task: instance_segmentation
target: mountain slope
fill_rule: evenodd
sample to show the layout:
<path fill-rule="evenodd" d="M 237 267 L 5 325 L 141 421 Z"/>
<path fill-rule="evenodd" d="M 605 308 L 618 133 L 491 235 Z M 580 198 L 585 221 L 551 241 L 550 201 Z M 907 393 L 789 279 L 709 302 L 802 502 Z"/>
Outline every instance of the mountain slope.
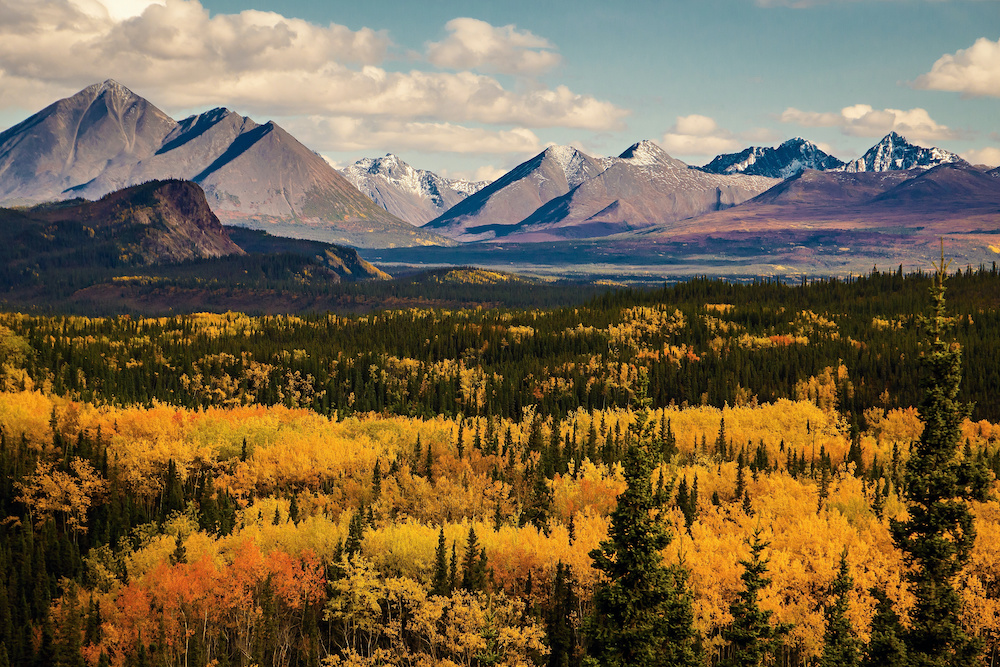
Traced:
<path fill-rule="evenodd" d="M 101 178 L 109 183 L 100 194 L 104 194 L 126 183 L 132 166 L 141 159 L 153 154 L 177 124 L 162 111 L 116 82 L 110 80 L 87 87 L 72 97 L 60 100 L 0 134 L 0 202 L 34 203 L 75 196 L 69 191 Z"/>
<path fill-rule="evenodd" d="M 416 226 L 420 226 L 437 217 L 467 197 L 486 186 L 488 182 L 472 182 L 445 178 L 426 170 L 415 169 L 391 153 L 381 158 L 364 158 L 342 170 L 345 177 L 364 194 L 391 214 Z"/>
<path fill-rule="evenodd" d="M 1000 215 L 1000 180 L 963 162 L 957 163 L 944 163 L 921 172 L 915 176 L 872 198 L 871 206 L 907 207 L 925 211 L 938 208 L 954 210 L 995 206 Z"/>
<path fill-rule="evenodd" d="M 95 271 L 120 267 L 135 267 L 244 254 L 243 250 L 233 242 L 209 207 L 202 191 L 196 184 L 184 181 L 154 181 L 111 193 L 95 202 L 78 199 L 16 211 L 4 210 L 4 224 L 0 224 L 0 260 L 8 269 L 44 272 L 47 268 Z"/>
<path fill-rule="evenodd" d="M 905 170 L 917 168 L 926 169 L 940 164 L 953 163 L 966 163 L 961 157 L 954 153 L 938 148 L 925 148 L 912 144 L 896 132 L 891 132 L 859 158 L 844 165 L 842 169 L 847 172 L 875 172 Z"/>
<path fill-rule="evenodd" d="M 705 172 L 720 174 L 733 174 L 738 173 L 784 179 L 795 175 L 807 169 L 823 171 L 843 166 L 843 162 L 819 149 L 816 145 L 801 138 L 793 138 L 775 148 L 767 147 L 750 147 L 738 153 L 720 155 L 701 168 Z"/>
<path fill-rule="evenodd" d="M 54 104 L 0 135 L 0 202 L 33 202 L 81 196 L 96 198 L 114 190 L 151 179 L 180 178 L 194 181 L 203 187 L 212 209 L 229 223 L 267 227 L 279 233 L 363 246 L 425 245 L 450 242 L 405 223 L 372 202 L 322 159 L 273 122 L 262 125 L 225 109 L 215 109 L 177 123 L 120 84 L 109 80 Z"/>
<path fill-rule="evenodd" d="M 914 174 L 904 171 L 868 172 L 820 171 L 806 170 L 781 182 L 751 200 L 747 205 L 776 205 L 805 207 L 847 205 L 860 204 L 911 178 Z"/>
<path fill-rule="evenodd" d="M 615 159 L 608 161 L 610 165 L 605 171 L 583 182 L 566 194 L 544 204 L 515 227 L 505 231 L 509 240 L 543 240 L 600 236 L 696 216 L 708 212 L 734 206 L 766 190 L 775 183 L 775 179 L 757 176 L 709 174 L 689 167 L 684 163 L 673 158 L 651 141 L 643 141 L 632 146 Z"/>
<path fill-rule="evenodd" d="M 602 172 L 605 168 L 599 161 L 569 146 L 552 146 L 529 160 L 519 165 L 499 179 L 463 200 L 440 216 L 427 223 L 423 228 L 437 231 L 449 237 L 465 241 L 488 239 L 501 234 L 504 228 L 515 225 L 533 213 L 538 207 L 555 198 L 565 194 L 572 188 Z"/>

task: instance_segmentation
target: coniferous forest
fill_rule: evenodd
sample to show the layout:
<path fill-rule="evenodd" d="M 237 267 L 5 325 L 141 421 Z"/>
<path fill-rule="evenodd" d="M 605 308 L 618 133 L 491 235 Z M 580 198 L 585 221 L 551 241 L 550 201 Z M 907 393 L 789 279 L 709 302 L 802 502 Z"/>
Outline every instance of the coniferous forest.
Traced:
<path fill-rule="evenodd" d="M 607 291 L 575 306 L 400 310 L 258 317 L 234 313 L 145 317 L 0 314 L 0 665 L 142 666 L 271 665 L 988 665 L 1000 647 L 1000 400 L 1000 276 L 995 268 L 933 274 L 876 273 L 847 280 L 737 284 L 703 278 L 660 288 Z"/>

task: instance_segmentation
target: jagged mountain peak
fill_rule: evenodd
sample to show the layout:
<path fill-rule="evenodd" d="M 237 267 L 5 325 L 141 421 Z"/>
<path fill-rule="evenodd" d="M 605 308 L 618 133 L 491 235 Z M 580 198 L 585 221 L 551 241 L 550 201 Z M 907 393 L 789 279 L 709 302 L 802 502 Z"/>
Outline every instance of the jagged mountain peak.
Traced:
<path fill-rule="evenodd" d="M 794 176 L 807 169 L 822 171 L 838 168 L 843 165 L 841 161 L 825 152 L 814 144 L 800 137 L 795 137 L 784 142 L 775 148 L 754 146 L 737 153 L 720 155 L 699 169 L 710 173 L 723 174 L 741 174 L 763 176 L 782 179 Z"/>
<path fill-rule="evenodd" d="M 548 147 L 540 154 L 541 162 L 550 161 L 556 164 L 562 171 L 570 188 L 575 187 L 591 176 L 594 161 L 591 157 L 574 147 L 567 145 L 554 145 Z"/>
<path fill-rule="evenodd" d="M 414 168 L 395 154 L 389 153 L 377 158 L 363 158 L 342 170 L 345 177 L 356 187 L 381 207 L 400 218 L 418 226 L 436 217 L 468 196 L 485 186 L 487 182 L 473 182 L 446 178 L 432 172 Z"/>
<path fill-rule="evenodd" d="M 905 137 L 892 130 L 861 157 L 846 164 L 842 170 L 849 172 L 882 171 L 893 171 L 913 169 L 927 169 L 942 164 L 966 163 L 961 157 L 949 151 L 935 147 L 927 148 L 910 143 Z"/>

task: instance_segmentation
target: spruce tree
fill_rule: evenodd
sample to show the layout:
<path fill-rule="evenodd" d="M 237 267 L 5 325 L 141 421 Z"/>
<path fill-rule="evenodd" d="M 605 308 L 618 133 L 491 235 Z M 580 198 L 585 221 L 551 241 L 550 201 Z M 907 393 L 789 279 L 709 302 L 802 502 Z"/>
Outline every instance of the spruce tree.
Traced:
<path fill-rule="evenodd" d="M 652 489 L 653 458 L 647 448 L 653 427 L 647 428 L 649 412 L 645 392 L 647 377 L 644 372 L 640 377 L 637 418 L 631 428 L 634 435 L 622 461 L 626 485 L 611 516 L 608 538 L 590 553 L 595 568 L 604 573 L 607 578 L 594 589 L 593 612 L 586 624 L 590 655 L 598 664 L 614 667 L 642 667 L 654 665 L 691 666 L 698 664 L 691 598 L 686 588 L 687 573 L 679 567 L 663 566 L 661 551 L 673 539 L 659 517 Z"/>
<path fill-rule="evenodd" d="M 905 667 L 907 663 L 906 647 L 903 640 L 904 630 L 899 617 L 896 613 L 890 600 L 884 590 L 875 588 L 870 591 L 877 601 L 875 613 L 871 623 L 869 642 L 865 649 L 864 656 L 861 663 L 862 667 Z"/>
<path fill-rule="evenodd" d="M 758 603 L 759 592 L 771 583 L 767 573 L 769 559 L 763 557 L 763 550 L 770 544 L 761 540 L 759 527 L 748 541 L 751 551 L 750 559 L 739 561 L 745 570 L 741 577 L 745 585 L 738 597 L 729 607 L 734 620 L 733 624 L 723 631 L 723 636 L 730 644 L 730 654 L 722 663 L 728 667 L 758 667 L 768 663 L 780 647 L 782 639 L 792 628 L 786 624 L 771 624 L 772 611 L 761 610 Z"/>
<path fill-rule="evenodd" d="M 853 587 L 853 579 L 850 575 L 846 549 L 842 552 L 837 576 L 831 583 L 828 593 L 832 598 L 824 607 L 825 626 L 823 651 L 819 667 L 858 667 L 860 660 L 859 644 L 847 615 L 848 596 Z"/>
<path fill-rule="evenodd" d="M 943 256 L 930 291 L 933 303 L 930 316 L 924 321 L 927 332 L 926 347 L 922 357 L 924 397 L 918 411 L 924 427 L 920 440 L 913 445 L 904 472 L 903 496 L 907 505 L 908 519 L 891 523 L 894 540 L 909 567 L 907 575 L 915 600 L 905 638 L 909 662 L 915 667 L 947 666 L 958 667 L 976 665 L 982 647 L 977 639 L 966 634 L 961 624 L 962 602 L 954 581 L 968 560 L 975 540 L 974 518 L 968 506 L 968 500 L 987 500 L 988 475 L 984 468 L 970 460 L 957 460 L 962 420 L 970 413 L 970 406 L 958 401 L 962 364 L 960 347 L 944 339 L 951 322 L 946 314 L 944 282 L 947 268 Z"/>
<path fill-rule="evenodd" d="M 462 589 L 473 592 L 485 590 L 486 584 L 486 567 L 485 550 L 481 548 L 473 527 L 470 526 L 463 563 L 463 576 L 461 585 Z"/>
<path fill-rule="evenodd" d="M 442 526 L 439 533 L 438 540 L 438 544 L 435 553 L 435 566 L 430 594 L 442 596 L 449 594 L 448 567 L 446 549 L 446 541 L 444 531 Z"/>

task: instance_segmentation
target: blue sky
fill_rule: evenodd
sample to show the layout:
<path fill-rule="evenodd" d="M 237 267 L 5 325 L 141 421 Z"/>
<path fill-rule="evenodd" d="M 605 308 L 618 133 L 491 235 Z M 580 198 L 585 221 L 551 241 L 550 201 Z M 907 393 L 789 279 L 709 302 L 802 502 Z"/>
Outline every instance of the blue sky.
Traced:
<path fill-rule="evenodd" d="M 893 128 L 916 143 L 954 150 L 977 162 L 1000 163 L 1000 0 L 701 0 L 697 2 L 632 1 L 624 8 L 602 0 L 473 2 L 434 0 L 422 3 L 375 0 L 354 3 L 252 0 L 0 0 L 0 127 L 9 126 L 52 101 L 96 81 L 114 77 L 176 117 L 222 105 L 261 121 L 274 118 L 309 146 L 339 164 L 392 151 L 416 166 L 463 177 L 496 175 L 553 143 L 571 143 L 594 155 L 617 154 L 639 139 L 652 139 L 689 164 L 704 164 L 718 153 L 805 136 L 843 159 L 857 156 Z"/>

